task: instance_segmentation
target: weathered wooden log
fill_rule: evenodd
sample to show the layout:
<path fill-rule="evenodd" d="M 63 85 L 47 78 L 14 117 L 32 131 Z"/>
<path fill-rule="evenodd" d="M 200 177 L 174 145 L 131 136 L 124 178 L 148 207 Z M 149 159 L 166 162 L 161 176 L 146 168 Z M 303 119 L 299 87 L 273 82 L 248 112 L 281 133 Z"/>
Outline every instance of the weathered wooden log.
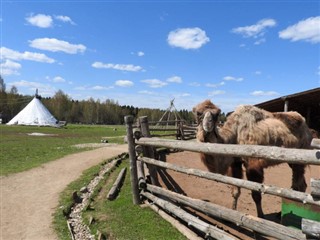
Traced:
<path fill-rule="evenodd" d="M 305 193 L 296 191 L 289 189 L 263 184 L 258 183 L 246 180 L 234 178 L 215 173 L 200 170 L 176 165 L 169 163 L 157 161 L 149 158 L 142 157 L 137 160 L 150 164 L 164 168 L 173 170 L 179 172 L 200 177 L 211 180 L 239 187 L 245 188 L 251 190 L 260 192 L 264 194 L 268 194 L 276 196 L 283 197 L 298 201 L 315 205 L 320 206 L 320 201 L 315 200 L 310 194 Z"/>
<path fill-rule="evenodd" d="M 107 195 L 107 199 L 112 200 L 114 200 L 115 199 L 117 195 L 120 190 L 122 184 L 126 173 L 126 168 L 123 168 L 120 172 L 117 178 Z"/>
<path fill-rule="evenodd" d="M 190 229 L 184 225 L 179 221 L 171 216 L 161 209 L 160 208 L 153 204 L 151 204 L 146 201 L 146 203 L 145 204 L 158 214 L 165 220 L 171 224 L 174 227 L 182 234 L 190 240 L 201 240 L 204 239 L 200 237 Z"/>
<path fill-rule="evenodd" d="M 72 227 L 69 221 L 67 219 L 67 225 L 69 232 L 71 236 L 71 240 L 75 240 L 74 234 L 72 228 Z"/>
<path fill-rule="evenodd" d="M 173 204 L 155 196 L 148 192 L 141 192 L 141 194 L 150 200 L 154 203 L 162 208 L 167 211 L 173 214 L 177 217 L 188 223 L 188 225 L 193 227 L 201 231 L 207 235 L 212 237 L 215 239 L 224 240 L 228 240 L 237 239 L 234 237 L 232 237 L 223 231 L 214 226 L 207 223 L 190 214 Z"/>
<path fill-rule="evenodd" d="M 169 127 L 171 128 L 150 128 L 150 131 L 161 131 L 159 132 L 166 131 L 176 131 L 179 129 L 174 127 L 173 128 Z"/>
<path fill-rule="evenodd" d="M 320 239 L 320 222 L 317 222 L 312 220 L 306 219 L 302 219 L 301 228 L 302 226 L 302 232 L 304 233 L 308 236 L 308 240 L 310 236 L 311 237 L 316 239 Z"/>
<path fill-rule="evenodd" d="M 185 125 L 183 125 L 183 129 L 186 130 L 196 131 L 197 129 L 197 127 Z"/>
<path fill-rule="evenodd" d="M 171 133 L 173 134 L 151 134 L 151 137 L 163 137 L 174 136 L 178 135 L 175 133 Z"/>
<path fill-rule="evenodd" d="M 311 191 L 311 195 L 315 198 L 320 201 L 320 179 L 315 179 L 311 178 L 310 183 Z"/>
<path fill-rule="evenodd" d="M 183 150 L 198 152 L 215 155 L 234 156 L 257 158 L 262 158 L 267 159 L 271 161 L 292 163 L 303 164 L 309 164 L 320 165 L 320 150 L 298 149 L 277 147 L 275 146 L 247 145 L 227 144 L 211 143 L 189 142 L 173 140 L 169 139 L 149 138 L 141 138 L 136 143 L 145 146 L 154 146 L 178 149 Z"/>
<path fill-rule="evenodd" d="M 145 138 L 149 138 L 151 137 L 148 123 L 148 119 L 147 116 L 144 116 L 139 118 L 139 122 L 142 136 Z M 160 185 L 157 174 L 157 171 L 155 167 L 151 165 L 152 166 L 148 166 L 149 170 L 150 177 L 152 184 L 159 186 Z M 144 146 L 143 149 L 144 156 L 154 158 L 154 147 L 152 146 Z"/>
<path fill-rule="evenodd" d="M 311 147 L 318 148 L 320 148 L 320 139 L 314 138 L 313 138 L 311 143 Z"/>
<path fill-rule="evenodd" d="M 193 208 L 206 214 L 225 220 L 235 223 L 236 225 L 245 227 L 257 232 L 263 234 L 283 240 L 303 240 L 307 238 L 300 230 L 288 228 L 279 224 L 266 220 L 246 214 L 211 203 L 196 199 L 188 197 L 154 186 L 147 184 L 147 190 L 152 192 L 158 195 L 164 196 L 185 205 Z"/>
<path fill-rule="evenodd" d="M 144 166 L 143 165 L 144 163 L 140 161 L 137 161 L 137 168 L 138 180 L 138 184 L 140 189 L 145 189 L 146 185 L 144 170 Z"/>
<path fill-rule="evenodd" d="M 125 120 L 126 125 L 128 148 L 130 163 L 130 174 L 131 186 L 133 197 L 133 203 L 136 204 L 140 204 L 139 190 L 138 183 L 136 159 L 135 149 L 135 145 L 133 135 L 133 131 L 132 127 L 133 121 L 133 116 L 125 116 L 124 120 Z"/>

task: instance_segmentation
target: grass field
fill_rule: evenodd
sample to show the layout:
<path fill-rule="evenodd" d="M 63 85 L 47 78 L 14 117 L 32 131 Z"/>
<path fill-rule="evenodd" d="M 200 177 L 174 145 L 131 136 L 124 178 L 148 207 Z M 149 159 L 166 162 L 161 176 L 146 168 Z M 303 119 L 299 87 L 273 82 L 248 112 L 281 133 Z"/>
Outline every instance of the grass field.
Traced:
<path fill-rule="evenodd" d="M 73 145 L 85 143 L 100 143 L 102 137 L 108 137 L 109 143 L 123 143 L 123 137 L 125 134 L 125 126 L 85 125 L 68 125 L 64 128 L 41 127 L 25 126 L 14 126 L 0 125 L 0 167 L 1 165 L 0 175 L 5 175 L 19 172 L 33 168 L 45 163 L 69 154 L 86 150 L 85 148 L 77 148 Z M 117 131 L 114 130 L 116 127 Z"/>
<path fill-rule="evenodd" d="M 94 234 L 98 231 L 102 233 L 110 240 L 127 240 L 146 239 L 151 240 L 166 239 L 185 240 L 185 237 L 157 214 L 148 208 L 143 208 L 133 204 L 130 181 L 129 160 L 123 160 L 121 165 L 108 175 L 101 181 L 95 192 L 91 197 L 91 208 L 83 212 L 83 217 L 87 224 L 92 216 L 96 221 L 90 226 L 91 232 Z M 63 212 L 68 212 L 72 203 L 71 196 L 74 191 L 78 191 L 81 187 L 86 186 L 99 170 L 101 166 L 95 166 L 85 171 L 79 179 L 71 183 L 60 196 L 60 200 L 59 207 L 56 212 L 54 218 L 54 226 L 59 235 L 59 239 L 64 240 L 69 240 L 70 237 Z M 123 167 L 127 167 L 127 173 L 119 195 L 116 200 L 111 201 L 107 200 L 107 195 L 120 171 Z"/>

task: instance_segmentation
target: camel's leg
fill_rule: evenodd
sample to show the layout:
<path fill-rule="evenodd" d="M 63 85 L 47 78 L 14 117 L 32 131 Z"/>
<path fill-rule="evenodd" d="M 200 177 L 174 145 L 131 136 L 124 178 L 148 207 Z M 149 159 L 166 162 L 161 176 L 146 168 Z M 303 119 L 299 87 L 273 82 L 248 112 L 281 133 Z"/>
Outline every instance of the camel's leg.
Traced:
<path fill-rule="evenodd" d="M 306 183 L 304 173 L 305 175 L 305 165 L 297 164 L 289 164 L 292 170 L 292 184 L 291 188 L 294 190 L 298 191 L 305 192 L 306 188 L 307 188 L 307 184 Z"/>
<path fill-rule="evenodd" d="M 234 158 L 234 161 L 231 166 L 231 173 L 232 177 L 238 178 L 241 179 L 243 178 L 242 166 L 242 162 L 241 158 Z M 237 208 L 237 204 L 239 196 L 240 198 L 241 192 L 241 188 L 239 187 L 235 187 L 235 185 L 232 189 L 232 193 L 233 199 L 232 209 L 236 210 Z"/>
<path fill-rule="evenodd" d="M 262 167 L 256 166 L 253 167 L 249 165 L 246 170 L 247 179 L 250 181 L 253 181 L 258 183 L 262 183 L 264 179 L 264 172 Z M 263 218 L 264 218 L 264 214 L 262 208 L 261 199 L 262 201 L 261 193 L 256 191 L 252 191 L 252 197 L 256 205 L 256 208 L 258 217 Z"/>

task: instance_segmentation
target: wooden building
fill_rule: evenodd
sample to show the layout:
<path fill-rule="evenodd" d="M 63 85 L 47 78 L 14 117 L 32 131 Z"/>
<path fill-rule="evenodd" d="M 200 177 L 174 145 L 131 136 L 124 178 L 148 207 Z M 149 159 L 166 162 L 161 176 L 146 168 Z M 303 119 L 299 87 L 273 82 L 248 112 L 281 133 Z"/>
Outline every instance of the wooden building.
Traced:
<path fill-rule="evenodd" d="M 268 101 L 262 103 L 256 104 L 256 106 L 271 112 L 277 112 L 296 111 L 305 117 L 307 123 L 309 127 L 314 129 L 320 132 L 320 88 L 317 88 L 309 90 L 281 97 Z"/>

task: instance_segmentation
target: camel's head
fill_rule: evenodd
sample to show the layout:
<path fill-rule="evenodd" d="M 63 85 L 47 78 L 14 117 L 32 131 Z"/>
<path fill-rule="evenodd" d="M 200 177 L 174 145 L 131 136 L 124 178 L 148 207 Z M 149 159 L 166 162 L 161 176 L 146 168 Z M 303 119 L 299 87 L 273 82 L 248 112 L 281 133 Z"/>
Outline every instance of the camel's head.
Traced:
<path fill-rule="evenodd" d="M 218 121 L 218 117 L 221 111 L 220 109 L 209 100 L 205 100 L 204 102 L 200 103 L 193 108 L 193 112 L 195 116 L 197 123 L 202 126 L 203 130 L 208 133 L 213 131 L 215 128 Z"/>

